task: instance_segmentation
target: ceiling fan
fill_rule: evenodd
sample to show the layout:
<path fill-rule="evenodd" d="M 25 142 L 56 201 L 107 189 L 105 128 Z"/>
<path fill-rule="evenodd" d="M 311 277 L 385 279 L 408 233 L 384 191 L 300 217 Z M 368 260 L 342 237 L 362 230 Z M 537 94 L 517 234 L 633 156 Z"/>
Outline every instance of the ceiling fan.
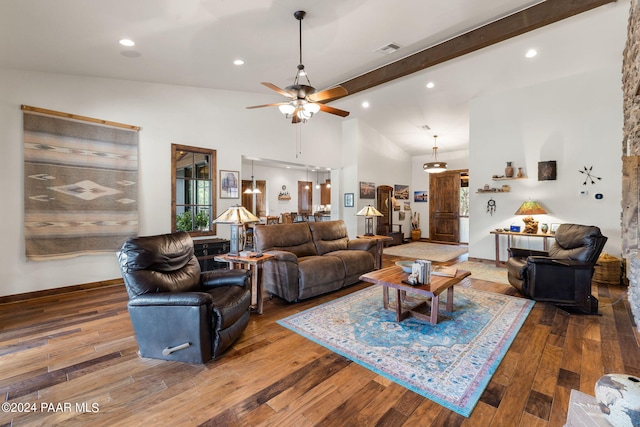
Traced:
<path fill-rule="evenodd" d="M 293 123 L 304 123 L 319 111 L 321 111 L 343 117 L 349 116 L 349 112 L 325 105 L 320 102 L 336 98 L 346 96 L 348 93 L 344 87 L 338 86 L 319 91 L 312 87 L 302 61 L 302 21 L 307 13 L 304 11 L 296 11 L 293 15 L 299 22 L 299 63 L 293 85 L 287 86 L 284 90 L 271 83 L 265 82 L 261 82 L 261 84 L 288 98 L 289 101 L 246 107 L 248 109 L 259 108 L 271 106 L 277 106 L 287 119 L 291 118 Z M 301 77 L 305 78 L 307 84 L 301 83 Z"/>

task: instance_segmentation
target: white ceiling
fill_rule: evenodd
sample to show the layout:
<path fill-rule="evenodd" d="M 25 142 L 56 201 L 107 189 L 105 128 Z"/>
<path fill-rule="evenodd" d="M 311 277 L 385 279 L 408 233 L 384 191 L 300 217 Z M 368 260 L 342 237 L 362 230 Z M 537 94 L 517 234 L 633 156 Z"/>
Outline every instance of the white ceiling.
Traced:
<path fill-rule="evenodd" d="M 298 23 L 292 15 L 295 10 L 305 10 L 307 15 L 303 22 L 303 61 L 312 84 L 320 90 L 362 74 L 536 3 L 530 0 L 295 0 L 1 0 L 0 5 L 0 67 L 231 90 L 273 95 L 273 102 L 280 102 L 282 97 L 259 84 L 263 80 L 284 88 L 292 83 L 298 61 Z M 613 3 L 384 85 L 338 100 L 330 105 L 351 111 L 350 117 L 359 117 L 413 155 L 431 153 L 432 134 L 438 134 L 440 153 L 467 148 L 469 131 L 468 102 L 474 97 L 576 74 L 585 70 L 621 63 L 630 0 Z M 374 51 L 392 41 L 402 48 L 389 56 Z M 120 38 L 132 38 L 137 44 L 131 48 L 124 48 L 117 43 Z M 524 52 L 535 47 L 540 54 L 532 59 L 524 59 Z M 277 114 L 263 110 L 248 110 L 252 114 Z M 239 57 L 246 62 L 241 68 L 232 64 Z M 435 89 L 425 89 L 427 81 L 434 81 Z M 360 106 L 365 99 L 371 105 L 367 110 Z"/>

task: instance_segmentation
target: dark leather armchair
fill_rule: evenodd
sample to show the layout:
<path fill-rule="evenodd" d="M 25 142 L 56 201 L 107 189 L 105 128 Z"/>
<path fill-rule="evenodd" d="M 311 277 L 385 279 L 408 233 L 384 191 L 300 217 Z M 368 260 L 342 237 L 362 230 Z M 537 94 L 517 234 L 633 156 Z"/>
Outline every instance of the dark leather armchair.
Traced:
<path fill-rule="evenodd" d="M 209 271 L 201 273 L 200 267 L 194 253 L 193 241 L 187 232 L 179 232 L 172 234 L 133 238 L 125 242 L 118 254 L 119 263 L 129 297 L 128 308 L 138 344 L 140 356 L 145 357 L 194 363 L 204 363 L 221 355 L 242 333 L 249 321 L 251 297 L 250 292 L 250 272 L 242 269 Z"/>
<path fill-rule="evenodd" d="M 598 301 L 591 293 L 591 281 L 597 260 L 607 240 L 598 227 L 573 224 L 561 224 L 555 233 L 555 240 L 547 252 L 514 248 L 510 248 L 510 257 L 507 262 L 508 277 L 509 283 L 521 293 L 537 301 L 547 301 L 559 306 L 575 309 L 584 313 L 598 313 Z"/>

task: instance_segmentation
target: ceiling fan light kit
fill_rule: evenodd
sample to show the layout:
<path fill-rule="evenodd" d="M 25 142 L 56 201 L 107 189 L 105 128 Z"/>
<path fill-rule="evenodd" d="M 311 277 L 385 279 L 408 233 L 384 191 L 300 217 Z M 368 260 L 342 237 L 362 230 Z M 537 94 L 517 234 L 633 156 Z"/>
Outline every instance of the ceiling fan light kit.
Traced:
<path fill-rule="evenodd" d="M 304 123 L 320 111 L 344 117 L 348 116 L 349 112 L 322 104 L 320 102 L 345 96 L 349 93 L 342 86 L 337 86 L 327 89 L 318 92 L 311 84 L 304 66 L 302 62 L 302 21 L 306 15 L 306 11 L 295 11 L 294 16 L 299 22 L 299 62 L 293 84 L 283 89 L 271 83 L 263 82 L 261 84 L 290 99 L 284 102 L 246 107 L 249 109 L 271 106 L 277 106 L 286 119 L 291 119 L 293 124 L 300 123 Z M 307 84 L 303 84 L 299 81 L 301 77 L 305 78 Z"/>

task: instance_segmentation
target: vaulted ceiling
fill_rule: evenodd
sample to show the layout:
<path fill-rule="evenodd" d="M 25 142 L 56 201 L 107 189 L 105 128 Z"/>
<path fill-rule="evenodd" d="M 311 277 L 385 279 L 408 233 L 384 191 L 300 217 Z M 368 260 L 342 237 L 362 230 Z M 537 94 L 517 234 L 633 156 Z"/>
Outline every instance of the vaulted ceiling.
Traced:
<path fill-rule="evenodd" d="M 292 12 L 303 9 L 308 13 L 303 22 L 303 61 L 312 84 L 319 90 L 342 82 L 353 94 L 329 104 L 352 112 L 349 117 L 360 118 L 412 154 L 430 153 L 433 134 L 438 134 L 440 153 L 466 148 L 469 136 L 468 102 L 475 97 L 581 73 L 587 70 L 621 63 L 630 0 L 622 0 L 599 7 L 612 0 L 548 0 L 544 2 L 525 0 L 406 0 L 395 2 L 384 0 L 254 0 L 245 2 L 222 0 L 8 0 L 0 3 L 0 67 L 260 93 L 258 104 L 271 92 L 258 83 L 264 81 L 284 87 L 292 83 L 298 62 L 298 24 Z M 528 26 L 550 22 L 532 11 L 546 9 L 549 15 L 570 14 L 595 7 L 583 13 L 509 39 Z M 282 120 L 278 109 L 242 110 L 242 114 L 272 114 L 275 120 Z M 386 55 L 376 50 L 392 42 L 400 47 L 397 51 Z M 131 38 L 137 45 L 127 48 L 117 44 L 121 38 Z M 538 56 L 528 59 L 523 54 L 532 47 L 538 50 Z M 407 68 L 425 68 L 395 80 Z M 487 24 L 490 30 L 476 30 L 471 37 L 462 35 Z M 244 66 L 233 65 L 234 59 L 244 59 Z M 279 95 L 273 92 L 273 102 L 281 101 Z M 484 48 L 494 37 L 498 43 Z M 432 90 L 425 87 L 427 82 L 434 82 Z M 464 47 L 476 44 L 478 51 Z M 365 100 L 370 108 L 361 107 Z"/>

